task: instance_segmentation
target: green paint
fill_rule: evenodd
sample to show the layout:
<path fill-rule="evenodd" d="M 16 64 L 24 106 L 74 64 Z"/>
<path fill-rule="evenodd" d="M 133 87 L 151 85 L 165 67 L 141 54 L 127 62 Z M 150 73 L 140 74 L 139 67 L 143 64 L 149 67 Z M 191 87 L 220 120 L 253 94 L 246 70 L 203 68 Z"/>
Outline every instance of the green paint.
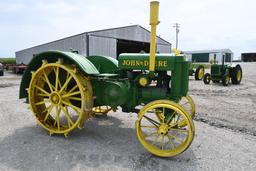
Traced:
<path fill-rule="evenodd" d="M 146 104 L 154 100 L 167 99 L 177 102 L 183 97 L 187 95 L 188 90 L 189 68 L 192 63 L 185 61 L 185 56 L 174 56 L 167 54 L 156 54 L 156 70 L 153 78 L 149 77 L 148 64 L 149 66 L 149 54 L 121 54 L 118 61 L 112 58 L 103 56 L 95 56 L 85 57 L 71 52 L 51 51 L 38 54 L 34 57 L 30 63 L 22 79 L 22 82 L 20 88 L 20 98 L 24 98 L 27 97 L 26 88 L 28 88 L 31 77 L 30 71 L 36 71 L 42 64 L 42 60 L 45 59 L 50 63 L 57 62 L 58 58 L 62 58 L 64 63 L 67 64 L 77 65 L 79 72 L 91 78 L 92 86 L 93 86 L 94 106 L 109 105 L 107 106 L 116 107 L 121 106 L 124 111 L 128 112 L 133 111 L 135 107 L 143 103 Z M 142 76 L 158 81 L 159 85 L 152 85 L 144 87 L 138 84 L 138 79 Z M 171 76 L 166 75 L 168 70 L 171 74 Z"/>
<path fill-rule="evenodd" d="M 31 78 L 31 71 L 36 71 L 42 64 L 42 60 L 45 59 L 49 62 L 47 63 L 53 63 L 58 61 L 58 58 L 62 58 L 65 64 L 75 64 L 81 71 L 83 73 L 86 75 L 94 75 L 99 74 L 99 72 L 91 62 L 85 57 L 75 53 L 70 52 L 56 51 L 47 51 L 42 53 L 35 55 L 28 65 L 26 70 L 22 78 L 20 89 L 19 97 L 22 98 L 26 98 L 28 95 L 26 91 L 26 87 L 28 89 Z"/>
<path fill-rule="evenodd" d="M 149 54 L 131 53 L 127 53 L 129 54 L 120 54 L 118 59 L 119 63 L 119 68 L 122 69 L 131 69 L 148 70 L 149 66 Z M 174 67 L 175 62 L 181 62 L 185 61 L 185 57 L 181 56 L 177 57 L 167 54 L 156 54 L 156 63 L 155 61 L 156 67 L 156 71 L 161 71 L 172 70 Z"/>

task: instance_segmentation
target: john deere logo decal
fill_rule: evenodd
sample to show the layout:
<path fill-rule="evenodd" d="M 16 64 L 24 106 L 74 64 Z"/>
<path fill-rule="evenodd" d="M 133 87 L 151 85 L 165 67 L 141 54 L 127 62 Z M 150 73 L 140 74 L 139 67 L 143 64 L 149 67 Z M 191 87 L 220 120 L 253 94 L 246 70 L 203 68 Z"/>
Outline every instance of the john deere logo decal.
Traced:
<path fill-rule="evenodd" d="M 122 65 L 123 66 L 134 66 L 141 67 L 145 67 L 149 66 L 149 61 L 147 60 L 141 61 L 143 60 L 123 60 Z M 158 67 L 167 67 L 167 60 L 158 60 L 155 65 Z"/>

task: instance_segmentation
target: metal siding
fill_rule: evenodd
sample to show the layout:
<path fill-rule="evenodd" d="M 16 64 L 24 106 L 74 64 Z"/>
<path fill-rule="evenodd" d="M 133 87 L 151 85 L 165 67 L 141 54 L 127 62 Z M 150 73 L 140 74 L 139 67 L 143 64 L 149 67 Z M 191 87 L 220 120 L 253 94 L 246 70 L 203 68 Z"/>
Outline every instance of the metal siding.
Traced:
<path fill-rule="evenodd" d="M 92 32 L 89 34 L 94 35 L 110 37 L 118 39 L 130 40 L 134 41 L 145 42 L 150 42 L 150 32 L 143 28 L 139 26 L 133 26 L 129 27 L 126 27 L 114 29 L 104 30 L 102 31 Z M 168 45 L 168 43 L 167 43 L 158 37 L 157 38 L 157 43 L 162 44 Z"/>
<path fill-rule="evenodd" d="M 70 48 L 73 48 L 74 50 L 78 50 L 79 54 L 86 55 L 87 51 L 87 47 L 89 47 L 89 54 L 92 55 L 99 54 L 109 56 L 116 58 L 117 47 L 116 46 L 116 39 L 120 39 L 136 41 L 141 42 L 150 42 L 150 32 L 142 27 L 137 25 L 131 26 L 119 28 L 100 31 L 90 32 L 85 33 L 55 41 L 16 52 L 16 59 L 17 63 L 21 63 L 28 64 L 34 54 L 49 50 L 55 50 L 70 51 Z M 171 53 L 171 44 L 163 40 L 158 37 L 157 40 L 157 45 L 159 52 L 164 53 Z M 90 35 L 89 46 L 86 45 L 86 34 Z"/>
<path fill-rule="evenodd" d="M 167 45 L 163 45 L 157 44 L 157 52 L 162 53 L 171 53 L 171 46 Z"/>
<path fill-rule="evenodd" d="M 71 48 L 78 51 L 80 55 L 86 55 L 86 34 L 83 34 L 79 35 L 71 37 L 57 41 L 41 45 L 31 48 L 16 52 L 16 62 L 20 64 L 21 63 L 28 64 L 29 62 L 32 58 L 33 54 L 37 54 L 44 51 L 51 50 L 55 50 L 70 51 Z"/>
<path fill-rule="evenodd" d="M 100 55 L 109 56 L 115 58 L 116 58 L 117 53 L 116 55 L 117 50 L 116 47 L 117 42 L 116 39 L 106 38 L 103 37 L 89 36 L 89 55 Z"/>

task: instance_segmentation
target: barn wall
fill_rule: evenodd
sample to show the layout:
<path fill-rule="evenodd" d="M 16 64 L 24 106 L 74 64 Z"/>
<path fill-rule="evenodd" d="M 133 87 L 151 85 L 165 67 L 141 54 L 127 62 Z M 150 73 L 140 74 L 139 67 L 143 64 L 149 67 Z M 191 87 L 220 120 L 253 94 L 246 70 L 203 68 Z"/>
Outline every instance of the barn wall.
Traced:
<path fill-rule="evenodd" d="M 109 56 L 115 58 L 116 58 L 116 52 L 117 40 L 115 39 L 100 37 L 93 36 L 89 36 L 89 55 L 98 55 Z"/>

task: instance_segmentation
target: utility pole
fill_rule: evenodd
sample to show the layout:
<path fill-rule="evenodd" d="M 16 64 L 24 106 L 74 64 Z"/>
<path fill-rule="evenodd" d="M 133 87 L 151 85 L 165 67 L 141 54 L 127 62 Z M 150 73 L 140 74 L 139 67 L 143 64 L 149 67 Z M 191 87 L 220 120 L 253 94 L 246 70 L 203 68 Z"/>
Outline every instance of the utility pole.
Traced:
<path fill-rule="evenodd" d="M 180 30 L 179 31 L 180 24 L 179 23 L 175 23 L 175 25 L 173 26 L 176 30 L 176 49 L 178 49 L 178 34 Z"/>

